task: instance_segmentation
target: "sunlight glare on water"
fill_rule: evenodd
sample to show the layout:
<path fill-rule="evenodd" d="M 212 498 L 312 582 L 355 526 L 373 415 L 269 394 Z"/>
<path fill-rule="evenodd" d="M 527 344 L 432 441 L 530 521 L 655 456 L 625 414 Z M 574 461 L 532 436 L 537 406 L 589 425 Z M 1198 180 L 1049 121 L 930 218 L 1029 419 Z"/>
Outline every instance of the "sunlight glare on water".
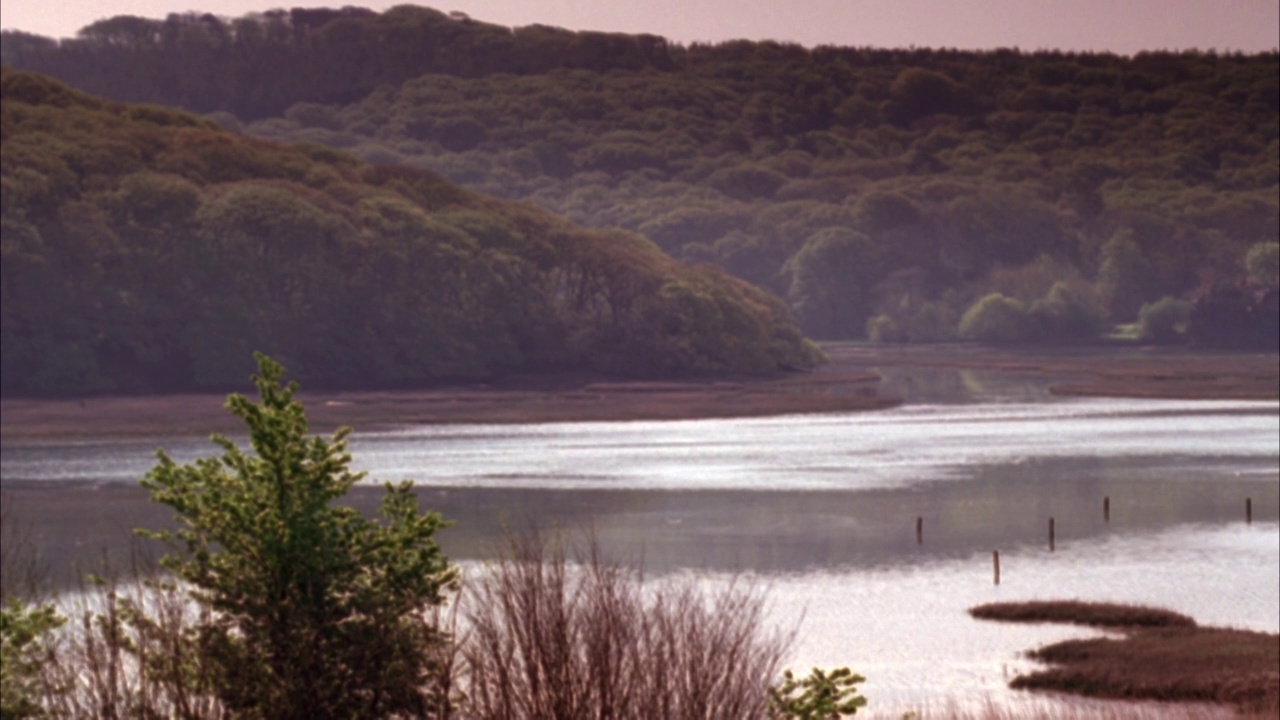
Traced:
<path fill-rule="evenodd" d="M 1036 666 L 1021 655 L 1027 650 L 1064 639 L 1094 636 L 1100 632 L 1066 625 L 1001 623 L 972 620 L 966 610 L 986 602 L 1038 599 L 1075 599 L 1156 605 L 1187 614 L 1202 624 L 1274 632 L 1280 631 L 1280 526 L 1270 523 L 1252 527 L 1184 526 L 1159 534 L 1087 541 L 1055 553 L 1029 550 L 1002 555 L 1002 585 L 993 585 L 990 553 L 945 562 L 850 572 L 815 572 L 766 579 L 777 624 L 794 624 L 798 608 L 804 615 L 791 661 L 796 668 L 850 666 L 868 678 L 863 690 L 876 708 L 912 709 L 958 702 L 976 707 L 993 698 L 1012 703 L 1019 694 L 1005 689 L 1012 676 Z"/>
<path fill-rule="evenodd" d="M 562 423 L 514 426 L 480 425 L 424 426 L 357 435 L 352 448 L 362 467 L 379 481 L 408 477 L 423 485 L 566 488 L 609 487 L 683 489 L 860 489 L 894 487 L 955 476 L 966 467 L 1017 462 L 1029 457 L 1088 457 L 1163 456 L 1163 462 L 1187 462 L 1196 458 L 1243 455 L 1273 460 L 1279 455 L 1280 415 L 1272 402 L 1207 402 L 1092 399 L 1033 403 L 909 406 L 875 413 L 655 422 Z"/>
<path fill-rule="evenodd" d="M 1005 688 L 1012 675 L 1030 666 L 1021 653 L 1038 645 L 1093 632 L 1073 627 L 1015 625 L 972 621 L 966 608 L 995 600 L 1076 598 L 1154 604 L 1190 614 L 1201 623 L 1280 631 L 1280 404 L 1267 402 L 1045 398 L 908 406 L 873 413 L 679 421 L 417 426 L 355 434 L 350 450 L 372 483 L 412 478 L 426 503 L 459 522 L 440 537 L 453 558 L 473 563 L 518 512 L 561 527 L 593 527 L 607 549 L 641 557 L 653 573 L 687 573 L 714 587 L 736 572 L 759 578 L 770 591 L 773 620 L 782 627 L 800 626 L 791 666 L 848 666 L 869 678 L 863 688 L 877 717 L 930 707 L 1017 707 L 1026 697 Z M 154 448 L 163 445 L 180 464 L 216 451 L 203 437 L 123 441 L 6 443 L 0 464 L 3 482 L 134 483 L 154 465 Z M 1045 548 L 1045 521 L 1057 516 L 1057 552 Z M 1002 551 L 1002 584 L 993 585 L 990 553 Z M 1252 503 L 1254 524 L 1243 523 L 1245 497 Z M 1109 519 L 1101 517 L 1102 496 L 1114 501 Z M 925 523 L 922 539 L 913 534 L 917 516 Z"/>

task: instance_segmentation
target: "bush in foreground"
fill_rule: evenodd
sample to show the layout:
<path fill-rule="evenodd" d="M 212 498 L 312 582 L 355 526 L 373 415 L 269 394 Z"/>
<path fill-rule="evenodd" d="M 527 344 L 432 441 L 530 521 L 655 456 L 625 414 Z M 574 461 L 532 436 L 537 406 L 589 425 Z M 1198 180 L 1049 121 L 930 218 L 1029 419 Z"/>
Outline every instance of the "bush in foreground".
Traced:
<path fill-rule="evenodd" d="M 15 599 L 0 609 L 0 719 L 11 720 L 39 716 L 40 668 L 46 652 L 49 632 L 66 621 L 51 605 L 31 607 Z"/>
<path fill-rule="evenodd" d="M 305 718 L 334 717 L 379 717 L 399 713 L 421 714 L 440 701 L 431 691 L 433 649 L 447 639 L 427 620 L 426 611 L 444 602 L 444 592 L 455 584 L 456 573 L 433 539 L 444 523 L 437 513 L 420 514 L 409 482 L 387 486 L 379 523 L 365 518 L 355 508 L 331 505 L 363 477 L 351 471 L 344 428 L 331 438 L 309 437 L 304 407 L 294 399 L 296 384 L 281 385 L 282 366 L 258 354 L 258 404 L 236 393 L 228 397 L 227 408 L 246 423 L 253 454 L 245 453 L 228 438 L 213 437 L 223 455 L 180 467 L 161 451 L 158 464 L 142 481 L 155 500 L 176 509 L 181 530 L 147 534 L 168 541 L 176 551 L 161 563 L 190 586 L 193 603 L 213 612 L 187 636 L 214 675 L 214 686 L 221 701 L 239 717 Z"/>
<path fill-rule="evenodd" d="M 462 684 L 466 689 L 466 716 L 480 720 L 507 718 L 653 718 L 692 719 L 794 717 L 770 714 L 770 685 L 777 677 L 788 643 L 785 636 L 764 632 L 764 597 L 756 591 L 730 586 L 707 598 L 692 582 L 643 583 L 638 572 L 602 561 L 595 543 L 572 562 L 562 541 L 531 534 L 512 538 L 483 575 L 467 590 L 465 621 L 469 634 L 461 649 Z"/>

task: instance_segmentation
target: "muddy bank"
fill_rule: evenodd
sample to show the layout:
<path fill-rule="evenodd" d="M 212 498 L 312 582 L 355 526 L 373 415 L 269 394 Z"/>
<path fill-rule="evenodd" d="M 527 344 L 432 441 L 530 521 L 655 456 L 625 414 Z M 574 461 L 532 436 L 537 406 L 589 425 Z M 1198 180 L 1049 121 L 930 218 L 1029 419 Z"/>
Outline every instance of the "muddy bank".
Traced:
<path fill-rule="evenodd" d="M 440 423 L 498 423 L 739 417 L 874 410 L 899 405 L 900 399 L 878 393 L 879 377 L 862 366 L 835 362 L 813 372 L 766 378 L 670 382 L 603 382 L 593 378 L 565 378 L 507 381 L 502 383 L 440 389 L 327 393 L 300 392 L 313 428 L 323 430 L 346 424 L 365 431 L 393 425 Z M 183 394 L 175 395 L 127 397 L 97 397 L 69 400 L 0 399 L 0 428 L 6 441 L 47 438 L 114 437 L 195 434 L 236 431 L 241 424 L 223 409 L 225 394 Z M 246 377 L 245 394 L 253 391 Z"/>
<path fill-rule="evenodd" d="M 1040 374 L 1056 379 L 1051 391 L 1056 394 L 1187 399 L 1280 399 L 1280 360 L 1276 355 L 1197 352 L 1183 349 L 1075 348 L 1052 352 L 958 344 L 913 346 L 878 346 L 846 342 L 824 346 L 833 362 L 815 371 L 768 378 L 667 382 L 602 382 L 595 378 L 524 379 L 484 385 L 424 390 L 300 394 L 316 430 L 348 424 L 364 430 L 392 425 L 427 423 L 495 423 L 731 417 L 874 410 L 897 405 L 901 400 L 879 386 L 877 369 L 911 366 L 975 369 Z M 224 394 L 182 394 L 158 396 L 100 397 L 66 400 L 0 399 L 0 432 L 5 440 L 183 434 L 235 431 L 240 424 L 223 410 Z"/>
<path fill-rule="evenodd" d="M 1049 391 L 1059 395 L 1177 399 L 1280 400 L 1280 356 L 1273 353 L 1229 353 L 1178 348 L 1110 347 L 1094 346 L 1046 350 L 1042 348 L 1000 348 L 968 344 L 878 346 L 849 343 L 824 345 L 835 366 L 895 367 L 906 366 L 937 367 L 1041 374 L 1056 379 Z"/>

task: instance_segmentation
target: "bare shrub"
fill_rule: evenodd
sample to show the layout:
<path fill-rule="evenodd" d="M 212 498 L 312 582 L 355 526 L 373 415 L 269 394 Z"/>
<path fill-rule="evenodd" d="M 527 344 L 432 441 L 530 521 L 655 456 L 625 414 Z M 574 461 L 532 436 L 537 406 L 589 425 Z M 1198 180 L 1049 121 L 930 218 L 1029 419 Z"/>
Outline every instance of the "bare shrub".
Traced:
<path fill-rule="evenodd" d="M 466 698 L 460 715 L 477 720 L 564 718 L 628 719 L 769 718 L 769 684 L 776 680 L 790 637 L 764 629 L 764 594 L 737 583 L 707 595 L 691 581 L 645 582 L 639 571 L 603 561 L 594 538 L 570 561 L 563 538 L 531 534 L 509 537 L 505 550 L 463 591 L 465 638 L 461 638 L 459 670 Z"/>
<path fill-rule="evenodd" d="M 51 642 L 41 675 L 44 708 L 55 717 L 98 718 L 183 718 L 198 720 L 230 717 L 214 694 L 214 678 L 192 639 L 197 623 L 211 611 L 189 602 L 187 591 L 170 581 L 151 579 L 136 559 L 129 573 L 109 572 L 82 585 L 78 592 L 63 597 L 62 611 L 70 620 Z"/>

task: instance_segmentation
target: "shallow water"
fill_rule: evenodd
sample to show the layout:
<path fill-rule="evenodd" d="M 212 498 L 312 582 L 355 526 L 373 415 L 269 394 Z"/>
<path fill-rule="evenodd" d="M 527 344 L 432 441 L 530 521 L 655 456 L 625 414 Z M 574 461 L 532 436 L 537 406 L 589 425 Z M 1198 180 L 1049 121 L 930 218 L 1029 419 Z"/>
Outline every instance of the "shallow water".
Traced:
<path fill-rule="evenodd" d="M 818 571 L 777 578 L 770 584 L 780 621 L 792 616 L 793 607 L 805 607 L 796 660 L 797 666 L 849 664 L 868 678 L 864 693 L 880 707 L 911 709 L 956 703 L 979 710 L 990 697 L 1013 703 L 1023 694 L 1004 689 L 1009 678 L 1034 665 L 1020 656 L 1023 651 L 1061 639 L 1094 635 L 1094 631 L 1059 625 L 1026 625 L 972 620 L 965 611 L 976 604 L 999 601 L 1072 598 L 1158 605 L 1188 614 L 1204 624 L 1275 632 L 1280 626 L 1280 566 L 1277 562 L 1277 524 L 1247 527 L 1242 523 L 1231 526 L 1188 525 L 1149 535 L 1104 538 L 1076 543 L 1053 554 L 1036 547 L 1001 553 L 1001 585 L 992 584 L 990 552 L 954 560 L 856 571 Z"/>
<path fill-rule="evenodd" d="M 984 601 L 1036 598 L 1076 598 L 1149 603 L 1188 613 L 1201 622 L 1277 632 L 1280 628 L 1280 412 L 1277 403 L 1052 398 L 1034 381 L 1003 384 L 994 376 L 914 371 L 909 384 L 918 402 L 876 413 L 719 420 L 409 427 L 353 436 L 352 452 L 372 481 L 413 478 L 425 503 L 458 522 L 440 537 L 448 553 L 461 560 L 480 558 L 505 526 L 531 521 L 592 529 L 612 554 L 644 563 L 650 573 L 694 573 L 711 585 L 742 573 L 769 585 L 777 622 L 789 626 L 802 616 L 793 665 L 848 665 L 868 677 L 864 692 L 879 709 L 1018 701 L 1004 683 L 1027 663 L 1019 653 L 1039 644 L 1089 633 L 1079 628 L 1012 625 L 972 621 L 964 610 Z M 0 482 L 10 485 L 134 483 L 151 465 L 158 439 L 126 442 L 6 444 L 0 460 Z M 212 452 L 207 439 L 163 440 L 179 462 Z M 1002 583 L 992 583 L 991 550 L 1001 550 Z M 1047 523 L 1055 520 L 1056 549 L 1048 551 Z M 1244 524 L 1246 497 L 1251 501 L 1253 524 Z M 1103 497 L 1110 499 L 1110 518 L 1102 516 Z"/>

